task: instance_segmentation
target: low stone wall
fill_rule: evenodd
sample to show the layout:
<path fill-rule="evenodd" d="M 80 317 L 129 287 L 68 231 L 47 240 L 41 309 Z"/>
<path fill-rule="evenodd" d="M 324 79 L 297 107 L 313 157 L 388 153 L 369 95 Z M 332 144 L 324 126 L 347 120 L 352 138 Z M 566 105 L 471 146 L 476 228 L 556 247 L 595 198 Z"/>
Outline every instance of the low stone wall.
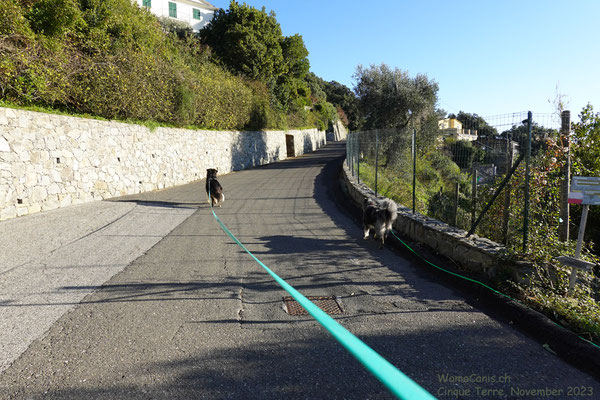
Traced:
<path fill-rule="evenodd" d="M 398 216 L 393 228 L 405 237 L 417 242 L 423 243 L 436 252 L 454 261 L 465 269 L 488 278 L 493 278 L 501 271 L 511 274 L 514 278 L 519 280 L 523 279 L 531 273 L 531 266 L 526 263 L 520 265 L 501 256 L 505 247 L 488 239 L 473 235 L 466 237 L 467 232 L 461 229 L 452 227 L 445 223 L 416 213 L 412 214 L 412 209 L 399 205 Z M 375 193 L 366 185 L 358 183 L 344 162 L 342 177 L 342 182 L 349 197 L 356 205 L 362 208 L 363 200 L 368 197 L 375 198 Z"/>
<path fill-rule="evenodd" d="M 4 108 L 0 108 L 0 220 L 64 206 L 166 188 L 187 183 L 204 178 L 207 168 L 217 168 L 220 174 L 286 159 L 286 134 L 294 136 L 296 156 L 314 150 L 326 144 L 325 133 L 317 130 L 248 132 L 191 130 L 167 128 L 150 129 L 142 126 L 111 121 L 103 121 Z"/>

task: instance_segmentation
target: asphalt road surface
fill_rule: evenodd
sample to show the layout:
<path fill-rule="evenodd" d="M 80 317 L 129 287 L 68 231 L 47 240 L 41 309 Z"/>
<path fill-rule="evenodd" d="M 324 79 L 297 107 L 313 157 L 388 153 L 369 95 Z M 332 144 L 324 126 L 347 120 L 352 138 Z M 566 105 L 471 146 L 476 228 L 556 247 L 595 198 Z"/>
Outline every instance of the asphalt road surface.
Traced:
<path fill-rule="evenodd" d="M 100 203 L 95 209 L 117 207 L 123 216 L 97 227 L 85 229 L 67 228 L 75 237 L 53 247 L 52 257 L 93 258 L 89 263 L 69 263 L 72 271 L 83 271 L 80 277 L 44 290 L 45 295 L 33 301 L 0 293 L 0 311 L 17 313 L 15 321 L 34 312 L 66 307 L 37 336 L 24 342 L 26 348 L 10 359 L 0 375 L 0 399 L 362 399 L 393 398 L 389 392 L 310 317 L 287 315 L 281 299 L 287 295 L 262 268 L 222 231 L 209 210 L 202 181 L 170 189 Z M 344 312 L 334 318 L 433 395 L 442 399 L 587 399 L 600 398 L 600 382 L 564 362 L 534 340 L 481 311 L 458 292 L 437 282 L 420 267 L 388 249 L 378 250 L 375 240 L 363 241 L 361 227 L 337 207 L 330 192 L 344 147 L 335 143 L 313 154 L 219 177 L 227 198 L 222 208 L 215 209 L 222 221 L 260 260 L 306 296 L 339 296 Z M 17 267 L 0 272 L 0 281 L 27 264 L 29 276 L 41 285 L 49 271 L 39 271 L 30 263 L 16 262 Z M 87 209 L 43 213 L 36 219 L 40 224 L 47 220 L 69 221 L 68 213 Z M 85 278 L 94 265 L 113 265 L 117 268 L 89 282 Z M 121 243 L 134 243 L 138 252 L 115 251 Z M 66 301 L 52 296 L 76 296 Z M 9 333 L 7 316 L 2 329 Z M 13 321 L 9 331 L 18 329 Z M 49 264 L 43 259 L 39 268 Z"/>

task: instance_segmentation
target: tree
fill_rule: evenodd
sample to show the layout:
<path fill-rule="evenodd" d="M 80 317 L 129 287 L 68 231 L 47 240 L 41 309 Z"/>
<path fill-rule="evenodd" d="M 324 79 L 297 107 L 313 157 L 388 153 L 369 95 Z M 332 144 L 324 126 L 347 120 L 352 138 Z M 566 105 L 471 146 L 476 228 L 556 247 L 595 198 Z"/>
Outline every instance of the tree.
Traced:
<path fill-rule="evenodd" d="M 384 64 L 378 66 L 372 65 L 368 68 L 359 65 L 354 76 L 357 82 L 354 89 L 359 101 L 359 106 L 365 122 L 365 129 L 386 128 L 392 128 L 401 129 L 407 126 L 411 120 L 417 123 L 422 117 L 434 112 L 437 101 L 438 84 L 432 80 L 428 79 L 426 75 L 420 74 L 413 78 L 410 77 L 407 71 L 403 71 L 397 68 L 392 69 Z"/>
<path fill-rule="evenodd" d="M 474 162 L 482 162 L 484 157 L 484 152 L 473 145 L 472 142 L 461 140 L 449 142 L 447 146 L 452 156 L 452 160 L 458 165 L 461 170 L 465 170 L 471 168 Z"/>
<path fill-rule="evenodd" d="M 310 65 L 308 59 L 308 51 L 306 48 L 301 35 L 296 34 L 289 37 L 281 37 L 280 41 L 284 62 L 284 72 L 276 78 L 272 91 L 277 98 L 281 107 L 287 111 L 299 111 L 303 106 L 311 104 L 309 97 L 310 93 L 309 87 L 305 81 L 305 78 L 309 71 Z"/>
<path fill-rule="evenodd" d="M 406 158 L 403 153 L 410 150 L 411 133 L 407 130 L 412 127 L 417 129 L 417 151 L 424 153 L 432 146 L 437 136 L 437 124 L 438 114 L 436 109 L 438 86 L 436 82 L 428 79 L 425 75 L 420 74 L 413 78 L 408 73 L 397 68 L 393 69 L 384 64 L 378 66 L 372 65 L 367 69 L 359 65 L 354 76 L 357 82 L 354 89 L 358 99 L 359 108 L 364 129 L 390 129 L 380 135 L 380 150 L 383 155 L 382 165 L 388 167 L 400 167 Z"/>
<path fill-rule="evenodd" d="M 573 132 L 571 149 L 572 149 L 573 170 L 575 174 L 586 176 L 600 176 L 600 113 L 595 113 L 591 104 L 587 104 L 582 110 L 579 116 L 581 121 L 573 124 Z"/>
<path fill-rule="evenodd" d="M 476 130 L 478 137 L 495 136 L 499 133 L 497 131 L 494 127 L 490 126 L 484 118 L 476 114 L 467 113 L 460 110 L 458 115 L 451 114 L 448 118 L 455 118 L 461 122 L 463 129 Z"/>
<path fill-rule="evenodd" d="M 272 105 L 279 110 L 287 112 L 298 112 L 306 105 L 310 105 L 310 90 L 304 79 L 309 71 L 308 51 L 301 35 L 297 34 L 285 38 L 273 12 L 267 14 L 265 8 L 258 10 L 245 4 L 241 5 L 232 0 L 228 10 L 218 10 L 210 24 L 200 31 L 199 36 L 204 43 L 210 46 L 216 58 L 232 71 L 266 84 L 270 91 Z"/>
<path fill-rule="evenodd" d="M 346 86 L 336 81 L 323 82 L 324 90 L 327 96 L 327 100 L 334 105 L 342 109 L 348 119 L 348 128 L 351 130 L 356 130 L 360 129 L 360 115 L 358 105 L 358 99 L 352 90 Z"/>
<path fill-rule="evenodd" d="M 312 100 L 327 100 L 327 95 L 324 90 L 325 81 L 312 72 L 310 72 L 305 76 L 305 80 L 311 92 L 311 96 L 315 99 Z"/>
<path fill-rule="evenodd" d="M 230 69 L 251 78 L 266 82 L 277 77 L 286 72 L 286 64 L 281 44 L 282 38 L 282 32 L 273 12 L 267 14 L 264 7 L 260 11 L 245 4 L 240 5 L 235 1 L 231 1 L 228 11 L 221 9 L 216 12 L 212 21 L 199 32 L 200 39 L 211 47 L 216 57 Z"/>
<path fill-rule="evenodd" d="M 545 139 L 557 137 L 558 134 L 556 130 L 538 125 L 537 123 L 533 122 L 532 125 L 532 136 L 531 151 L 534 156 L 545 146 Z M 520 125 L 515 125 L 511 127 L 512 128 L 501 133 L 502 136 L 518 143 L 519 145 L 520 152 L 526 152 L 529 132 L 527 121 L 523 121 Z"/>
<path fill-rule="evenodd" d="M 285 72 L 287 75 L 297 79 L 303 80 L 309 71 L 310 65 L 308 58 L 309 53 L 305 46 L 302 36 L 297 34 L 291 36 L 282 38 L 280 42 L 285 66 Z"/>

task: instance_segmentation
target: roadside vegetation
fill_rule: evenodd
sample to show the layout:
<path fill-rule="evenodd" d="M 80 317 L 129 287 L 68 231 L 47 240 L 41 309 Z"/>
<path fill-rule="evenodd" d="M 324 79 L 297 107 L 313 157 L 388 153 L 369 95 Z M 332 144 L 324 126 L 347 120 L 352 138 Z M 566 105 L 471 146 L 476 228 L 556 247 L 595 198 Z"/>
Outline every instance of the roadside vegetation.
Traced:
<path fill-rule="evenodd" d="M 337 82 L 327 82 L 310 71 L 308 52 L 301 35 L 284 36 L 274 14 L 232 1 L 227 10 L 218 10 L 212 22 L 197 35 L 187 26 L 156 17 L 130 0 L 1 0 L 0 5 L 0 105 L 143 124 L 150 127 L 165 126 L 209 129 L 284 129 L 317 127 L 323 130 L 338 119 L 352 130 L 381 130 L 382 140 L 378 149 L 378 192 L 404 205 L 412 207 L 412 174 L 410 133 L 417 129 L 416 210 L 446 222 L 455 214 L 448 204 L 457 183 L 461 189 L 457 226 L 468 227 L 470 216 L 470 178 L 464 168 L 474 160 L 483 160 L 485 155 L 465 141 L 439 143 L 437 121 L 448 114 L 437 108 L 438 83 L 424 75 L 409 76 L 408 72 L 382 65 L 357 66 L 353 90 Z M 554 132 L 544 132 L 537 144 L 531 177 L 532 186 L 529 246 L 524 250 L 517 247 L 519 231 L 513 228 L 507 240 L 507 257 L 532 262 L 535 268 L 528 285 L 499 278 L 494 286 L 539 310 L 586 339 L 600 343 L 600 297 L 597 270 L 585 275 L 573 296 L 567 296 L 568 272 L 553 261 L 556 256 L 574 253 L 574 242 L 563 243 L 557 238 L 558 202 L 557 174 L 566 160 L 560 137 Z M 589 105 L 582 110 L 570 144 L 573 175 L 600 176 L 600 115 Z M 590 207 L 584 256 L 597 263 L 600 252 L 600 208 Z M 525 170 L 521 166 L 507 190 L 511 191 L 511 212 L 520 216 Z M 477 232 L 500 242 L 498 222 L 503 210 L 499 201 Z M 360 179 L 373 188 L 375 153 L 364 150 Z M 484 133 L 493 130 L 480 116 L 460 112 L 456 117 Z M 576 238 L 581 207 L 571 206 L 571 238 Z M 484 189 L 479 193 L 481 204 L 492 195 Z M 518 135 L 523 127 L 515 127 L 511 134 Z"/>
<path fill-rule="evenodd" d="M 160 19 L 128 0 L 3 0 L 0 4 L 0 100 L 6 105 L 41 108 L 71 114 L 140 122 L 145 124 L 212 129 L 279 129 L 317 127 L 323 129 L 345 114 L 340 105 L 328 102 L 325 86 L 330 85 L 309 72 L 308 52 L 300 35 L 284 37 L 274 14 L 232 1 L 229 9 L 218 11 L 213 22 L 197 36 L 189 28 L 168 19 Z"/>
<path fill-rule="evenodd" d="M 437 108 L 437 84 L 425 76 L 410 77 L 406 72 L 381 65 L 356 68 L 356 88 L 364 132 L 360 135 L 360 181 L 373 188 L 375 184 L 375 129 L 378 136 L 377 151 L 377 192 L 409 207 L 413 206 L 412 189 L 413 169 L 411 151 L 411 132 L 416 128 L 416 211 L 448 223 L 454 223 L 454 199 L 457 183 L 460 189 L 456 225 L 468 230 L 472 222 L 471 178 L 470 169 L 473 161 L 485 163 L 490 155 L 466 141 L 440 140 L 436 122 L 447 114 Z M 533 125 L 533 157 L 530 174 L 530 217 L 528 247 L 522 248 L 523 189 L 525 182 L 525 163 L 519 166 L 505 191 L 510 191 L 510 223 L 507 237 L 503 237 L 501 223 L 506 204 L 504 199 L 495 202 L 477 231 L 479 235 L 507 245 L 506 259 L 531 262 L 534 271 L 526 282 L 517 282 L 506 276 L 499 276 L 491 283 L 497 289 L 544 313 L 552 319 L 586 339 L 600 344 L 600 295 L 599 270 L 579 274 L 579 282 L 572 296 L 567 295 L 570 271 L 554 261 L 557 256 L 574 254 L 581 207 L 571 206 L 570 242 L 560 242 L 558 234 L 560 180 L 566 157 L 562 140 L 557 131 Z M 600 139 L 600 115 L 589 105 L 582 110 L 571 137 L 572 175 L 600 176 L 600 148 L 596 145 Z M 600 218 L 600 207 L 590 207 L 583 257 L 597 264 L 600 259 L 598 250 Z M 519 142 L 525 136 L 525 126 L 515 126 L 499 133 L 478 116 L 460 112 L 456 117 L 467 126 L 477 126 L 478 131 L 496 136 L 508 135 Z M 504 176 L 500 175 L 492 184 L 479 186 L 477 215 L 488 201 Z"/>

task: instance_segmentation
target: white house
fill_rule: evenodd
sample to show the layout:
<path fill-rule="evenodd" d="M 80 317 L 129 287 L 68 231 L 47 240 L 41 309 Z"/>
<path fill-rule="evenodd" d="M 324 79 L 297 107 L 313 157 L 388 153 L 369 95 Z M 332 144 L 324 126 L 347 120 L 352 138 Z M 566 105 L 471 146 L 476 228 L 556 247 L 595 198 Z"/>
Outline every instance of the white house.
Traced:
<path fill-rule="evenodd" d="M 144 7 L 157 16 L 171 18 L 189 24 L 195 33 L 200 30 L 212 20 L 215 12 L 218 8 L 203 0 L 134 0 L 140 7 Z"/>

